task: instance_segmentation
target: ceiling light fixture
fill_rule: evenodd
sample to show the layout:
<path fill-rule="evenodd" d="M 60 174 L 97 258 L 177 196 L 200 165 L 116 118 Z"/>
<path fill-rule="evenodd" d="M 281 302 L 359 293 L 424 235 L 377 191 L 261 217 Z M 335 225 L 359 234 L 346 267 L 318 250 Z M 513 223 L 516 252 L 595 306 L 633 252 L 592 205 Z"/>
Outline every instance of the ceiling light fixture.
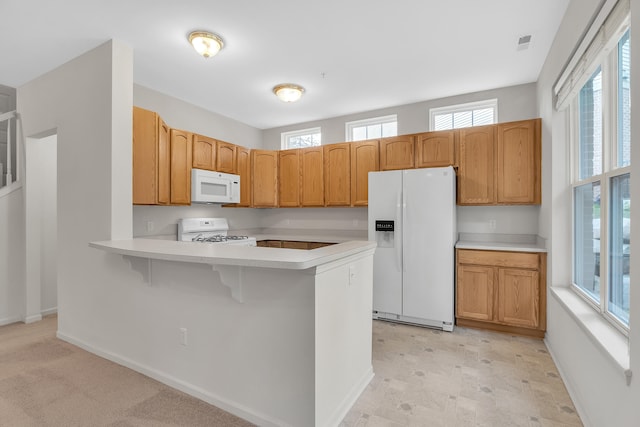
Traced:
<path fill-rule="evenodd" d="M 302 87 L 294 84 L 287 83 L 285 84 L 279 84 L 273 88 L 273 93 L 281 100 L 288 103 L 298 101 L 306 90 Z"/>
<path fill-rule="evenodd" d="M 206 58 L 214 56 L 223 48 L 224 44 L 220 37 L 211 33 L 203 31 L 195 31 L 189 34 L 188 39 L 196 51 L 201 55 Z"/>

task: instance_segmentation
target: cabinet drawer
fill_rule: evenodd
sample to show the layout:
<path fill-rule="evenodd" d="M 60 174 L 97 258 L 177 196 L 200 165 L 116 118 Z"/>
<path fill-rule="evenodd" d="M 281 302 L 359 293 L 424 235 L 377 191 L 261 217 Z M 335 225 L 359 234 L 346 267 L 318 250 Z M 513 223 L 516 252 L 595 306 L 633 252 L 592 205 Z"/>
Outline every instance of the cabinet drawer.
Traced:
<path fill-rule="evenodd" d="M 500 267 L 513 267 L 531 269 L 539 269 L 539 254 L 535 253 L 517 252 L 490 251 L 478 250 L 458 250 L 457 254 L 458 262 L 462 264 L 467 264 L 488 265 Z"/>

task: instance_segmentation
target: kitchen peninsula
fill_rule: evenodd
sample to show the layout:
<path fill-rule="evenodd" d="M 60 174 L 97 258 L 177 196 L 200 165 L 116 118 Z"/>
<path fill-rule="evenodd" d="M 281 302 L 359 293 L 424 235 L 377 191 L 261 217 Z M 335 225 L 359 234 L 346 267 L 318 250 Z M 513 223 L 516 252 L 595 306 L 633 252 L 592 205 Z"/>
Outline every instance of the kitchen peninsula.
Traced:
<path fill-rule="evenodd" d="M 218 245 L 151 239 L 92 242 L 89 246 L 102 250 L 118 264 L 121 255 L 143 279 L 131 289 L 132 298 L 145 294 L 157 307 L 157 312 L 141 315 L 141 330 L 152 332 L 138 338 L 133 355 L 112 359 L 260 425 L 331 426 L 338 424 L 373 376 L 371 358 L 372 262 L 376 243 L 365 241 L 350 241 L 312 250 L 279 249 L 260 247 Z M 101 354 L 108 357 L 119 353 L 106 347 Z"/>

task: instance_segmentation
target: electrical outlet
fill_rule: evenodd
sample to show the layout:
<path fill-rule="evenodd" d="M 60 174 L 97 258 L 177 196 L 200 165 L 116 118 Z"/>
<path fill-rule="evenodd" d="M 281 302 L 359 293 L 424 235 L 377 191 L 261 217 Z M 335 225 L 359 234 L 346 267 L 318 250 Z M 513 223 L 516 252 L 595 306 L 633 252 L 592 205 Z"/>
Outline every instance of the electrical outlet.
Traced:
<path fill-rule="evenodd" d="M 350 265 L 349 268 L 349 285 L 351 285 L 355 282 L 356 278 L 356 269 L 354 265 Z"/>
<path fill-rule="evenodd" d="M 489 227 L 491 230 L 495 230 L 496 228 L 496 221 L 495 219 L 491 219 L 490 221 L 489 219 Z"/>
<path fill-rule="evenodd" d="M 154 222 L 152 221 L 148 221 L 147 220 L 146 225 L 147 232 L 151 232 L 154 231 Z"/>
<path fill-rule="evenodd" d="M 187 328 L 180 328 L 180 341 L 181 345 L 186 346 L 188 345 L 188 335 Z"/>

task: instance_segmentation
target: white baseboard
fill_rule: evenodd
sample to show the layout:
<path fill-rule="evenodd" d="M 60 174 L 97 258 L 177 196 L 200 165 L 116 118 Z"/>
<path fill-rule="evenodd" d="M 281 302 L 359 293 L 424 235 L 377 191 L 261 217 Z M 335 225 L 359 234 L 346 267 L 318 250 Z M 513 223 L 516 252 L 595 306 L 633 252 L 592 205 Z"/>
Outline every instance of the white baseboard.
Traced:
<path fill-rule="evenodd" d="M 26 324 L 33 323 L 42 320 L 42 315 L 40 314 L 37 314 L 29 316 L 24 317 L 24 318 L 23 322 Z"/>
<path fill-rule="evenodd" d="M 0 319 L 0 326 L 3 326 L 14 323 L 20 322 L 24 319 L 20 316 L 13 316 L 15 317 L 10 317 L 2 319 Z"/>
<path fill-rule="evenodd" d="M 593 426 L 580 402 L 579 395 L 576 391 L 574 386 L 570 380 L 566 375 L 563 370 L 561 365 L 555 355 L 552 348 L 546 338 L 542 341 L 544 341 L 546 347 L 562 379 L 570 397 L 582 422 L 585 427 L 589 427 Z"/>
<path fill-rule="evenodd" d="M 338 426 L 344 418 L 373 378 L 374 376 L 373 367 L 371 366 L 360 380 L 347 395 L 341 404 L 332 415 L 326 425 L 329 426 Z"/>
<path fill-rule="evenodd" d="M 60 339 L 113 362 L 126 367 L 206 402 L 248 421 L 261 426 L 278 427 L 293 427 L 283 421 L 264 414 L 259 413 L 239 403 L 220 397 L 201 388 L 149 367 L 138 363 L 130 359 L 115 354 L 93 346 L 73 337 L 58 331 L 56 335 Z"/>
<path fill-rule="evenodd" d="M 55 314 L 58 312 L 57 307 L 52 307 L 54 308 L 51 308 L 41 311 L 41 316 L 44 317 L 50 315 Z"/>

